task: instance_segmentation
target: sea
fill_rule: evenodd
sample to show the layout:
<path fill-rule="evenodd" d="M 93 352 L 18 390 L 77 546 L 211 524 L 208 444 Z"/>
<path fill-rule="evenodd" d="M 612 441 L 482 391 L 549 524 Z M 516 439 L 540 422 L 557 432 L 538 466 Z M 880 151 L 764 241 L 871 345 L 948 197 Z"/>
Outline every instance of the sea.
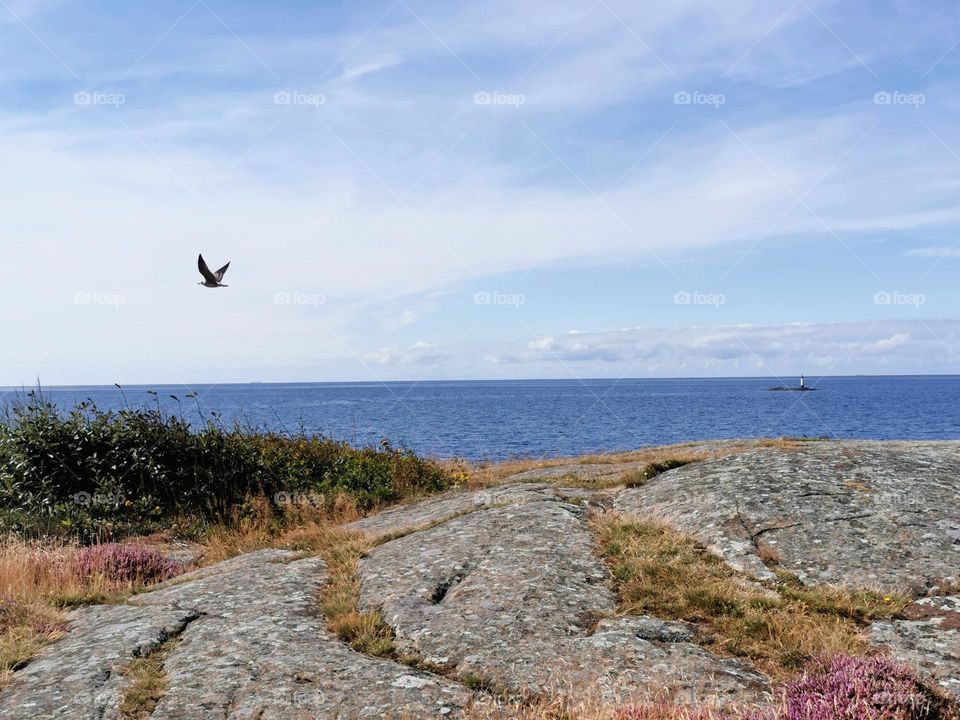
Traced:
<path fill-rule="evenodd" d="M 88 400 L 105 410 L 158 405 L 166 412 L 180 414 L 197 427 L 208 420 L 285 433 L 319 434 L 360 446 L 377 445 L 383 440 L 426 456 L 492 460 L 514 457 L 550 457 L 629 450 L 647 446 L 708 439 L 786 436 L 879 439 L 960 439 L 960 376 L 844 376 L 805 379 L 810 392 L 772 391 L 785 381 L 767 377 L 745 378 L 544 380 L 481 381 L 260 383 L 199 385 L 65 386 L 41 389 L 44 395 L 63 409 Z M 11 402 L 25 389 L 0 389 L 0 402 Z M 799 385 L 799 378 L 790 379 L 789 386 Z"/>

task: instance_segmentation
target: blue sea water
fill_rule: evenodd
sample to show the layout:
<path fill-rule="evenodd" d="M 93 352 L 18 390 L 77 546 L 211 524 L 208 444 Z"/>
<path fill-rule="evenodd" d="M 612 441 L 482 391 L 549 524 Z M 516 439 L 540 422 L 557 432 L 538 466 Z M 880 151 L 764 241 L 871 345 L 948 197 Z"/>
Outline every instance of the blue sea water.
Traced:
<path fill-rule="evenodd" d="M 194 423 L 217 412 L 225 423 L 237 421 L 260 428 L 323 434 L 358 445 L 377 444 L 382 438 L 428 456 L 497 459 L 514 456 L 543 457 L 618 450 L 701 439 L 777 436 L 826 436 L 838 438 L 960 439 L 960 376 L 867 376 L 807 378 L 816 392 L 771 392 L 781 381 L 767 378 L 467 381 L 445 382 L 236 384 L 185 386 L 101 386 L 44 388 L 44 394 L 63 407 L 91 398 L 102 409 L 153 404 L 156 396 L 164 410 L 181 413 Z M 0 400 L 11 400 L 20 390 L 0 390 Z M 197 400 L 184 397 L 193 390 Z"/>

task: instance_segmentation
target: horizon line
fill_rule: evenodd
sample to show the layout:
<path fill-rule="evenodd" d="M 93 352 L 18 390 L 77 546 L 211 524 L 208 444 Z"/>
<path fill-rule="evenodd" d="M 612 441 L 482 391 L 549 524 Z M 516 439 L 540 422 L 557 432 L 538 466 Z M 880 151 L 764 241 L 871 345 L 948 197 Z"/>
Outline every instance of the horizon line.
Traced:
<path fill-rule="evenodd" d="M 32 386 L 20 385 L 0 385 L 0 392 L 27 390 L 86 388 L 128 388 L 214 386 L 242 386 L 255 385 L 272 386 L 295 385 L 370 385 L 468 383 L 515 383 L 522 382 L 539 383 L 562 382 L 568 383 L 599 382 L 654 381 L 727 380 L 761 380 L 766 379 L 783 381 L 784 377 L 804 377 L 810 380 L 868 378 L 947 378 L 960 377 L 960 373 L 938 373 L 880 374 L 858 373 L 816 376 L 799 373 L 790 375 L 708 376 L 704 375 L 659 377 L 660 376 L 559 378 L 506 378 L 490 379 L 470 378 L 448 379 L 373 380 L 309 380 L 287 381 L 263 381 L 257 380 L 224 382 L 98 383 L 73 383 L 44 385 L 39 382 Z"/>

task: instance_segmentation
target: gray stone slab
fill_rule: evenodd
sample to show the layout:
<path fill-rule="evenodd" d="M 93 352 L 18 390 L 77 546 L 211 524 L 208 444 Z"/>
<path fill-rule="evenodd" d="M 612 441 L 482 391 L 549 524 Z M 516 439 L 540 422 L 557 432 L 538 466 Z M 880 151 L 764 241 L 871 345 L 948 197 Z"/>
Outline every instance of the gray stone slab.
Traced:
<path fill-rule="evenodd" d="M 578 506 L 544 500 L 475 512 L 382 545 L 361 563 L 361 606 L 380 611 L 396 632 L 398 642 L 433 663 L 447 667 L 461 679 L 478 678 L 515 692 L 594 686 L 604 688 L 611 698 L 639 698 L 666 693 L 685 699 L 722 698 L 754 703 L 767 697 L 766 679 L 738 661 L 716 657 L 677 632 L 676 627 L 651 618 L 598 621 L 615 610 L 615 600 L 607 585 L 608 571 L 594 553 L 593 541 Z"/>
<path fill-rule="evenodd" d="M 832 583 L 879 587 L 886 590 L 902 588 L 920 594 L 943 577 L 955 575 L 960 561 L 960 442 L 836 442 L 815 442 L 796 450 L 763 449 L 729 457 L 695 463 L 662 474 L 643 487 L 621 491 L 614 502 L 615 510 L 659 519 L 701 540 L 734 566 L 760 577 L 772 576 L 757 554 L 758 541 L 777 549 L 784 567 L 808 583 Z"/>

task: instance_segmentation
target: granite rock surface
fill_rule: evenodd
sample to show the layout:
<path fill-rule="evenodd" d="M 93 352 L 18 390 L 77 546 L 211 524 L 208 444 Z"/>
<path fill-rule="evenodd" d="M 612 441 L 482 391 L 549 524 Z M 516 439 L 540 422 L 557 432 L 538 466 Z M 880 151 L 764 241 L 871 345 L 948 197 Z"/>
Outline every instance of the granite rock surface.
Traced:
<path fill-rule="evenodd" d="M 696 626 L 643 616 L 618 616 L 608 570 L 596 554 L 589 523 L 592 513 L 610 510 L 656 518 L 698 538 L 734 566 L 758 578 L 770 577 L 771 547 L 783 567 L 808 584 L 839 583 L 910 592 L 918 599 L 897 619 L 876 623 L 868 630 L 871 640 L 960 696 L 960 599 L 954 593 L 960 556 L 960 443 L 894 442 L 815 442 L 787 448 L 762 447 L 669 470 L 640 487 L 598 490 L 580 487 L 625 471 L 602 463 L 578 463 L 526 472 L 494 488 L 445 494 L 352 523 L 351 528 L 383 540 L 359 564 L 361 609 L 378 611 L 394 631 L 399 648 L 420 660 L 422 669 L 357 652 L 331 634 L 318 611 L 317 595 L 328 575 L 322 560 L 279 550 L 256 551 L 176 578 L 118 605 L 85 607 L 70 613 L 71 630 L 18 672 L 0 696 L 0 718 L 116 718 L 130 682 L 124 671 L 131 661 L 164 646 L 167 688 L 151 717 L 162 720 L 319 718 L 454 717 L 492 690 L 514 695 L 590 686 L 612 701 L 653 697 L 754 704 L 770 698 L 768 680 L 744 662 L 715 655 L 703 648 Z"/>

